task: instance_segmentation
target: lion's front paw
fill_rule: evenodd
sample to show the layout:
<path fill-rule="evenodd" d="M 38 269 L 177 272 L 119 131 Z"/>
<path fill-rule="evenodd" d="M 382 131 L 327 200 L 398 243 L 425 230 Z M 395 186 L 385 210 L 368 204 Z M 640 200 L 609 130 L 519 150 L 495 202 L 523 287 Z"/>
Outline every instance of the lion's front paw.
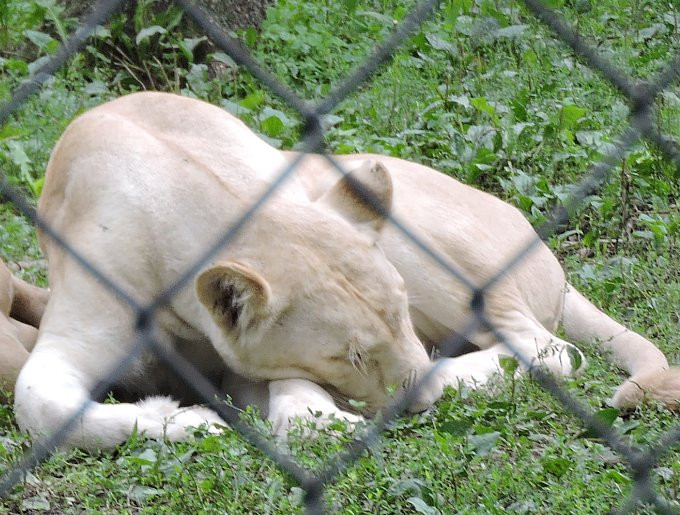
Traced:
<path fill-rule="evenodd" d="M 491 378 L 501 370 L 497 354 L 485 350 L 474 352 L 453 358 L 443 358 L 435 362 L 431 371 L 414 394 L 408 408 L 411 412 L 421 412 L 432 406 L 441 396 L 445 387 L 450 386 L 458 389 L 462 384 L 469 388 L 475 388 L 487 384 Z"/>
<path fill-rule="evenodd" d="M 272 424 L 273 432 L 275 436 L 286 439 L 289 431 L 294 427 L 301 427 L 304 436 L 313 436 L 320 430 L 328 427 L 332 428 L 334 423 L 343 421 L 347 428 L 354 429 L 357 424 L 364 421 L 362 416 L 339 409 L 335 404 L 331 396 L 320 386 L 304 379 L 275 380 L 269 383 L 270 400 L 268 417 Z"/>
<path fill-rule="evenodd" d="M 147 398 L 137 403 L 137 407 L 141 412 L 143 416 L 138 416 L 136 422 L 139 433 L 149 438 L 166 438 L 172 441 L 186 440 L 194 434 L 188 428 L 198 428 L 202 426 L 206 427 L 208 431 L 214 434 L 221 434 L 221 426 L 227 425 L 213 410 L 200 406 L 193 406 L 180 408 L 178 402 L 169 397 L 158 396 Z"/>
<path fill-rule="evenodd" d="M 164 436 L 168 439 L 172 441 L 184 440 L 192 436 L 191 428 L 205 427 L 210 434 L 221 434 L 226 423 L 213 411 L 207 408 L 199 406 L 191 406 L 193 407 L 180 408 L 165 418 L 164 431 Z"/>
<path fill-rule="evenodd" d="M 281 414 L 274 419 L 270 418 L 272 424 L 273 434 L 278 438 L 286 440 L 289 434 L 296 431 L 305 438 L 311 438 L 317 436 L 321 431 L 330 430 L 339 434 L 348 431 L 354 431 L 358 425 L 365 423 L 365 419 L 361 416 L 338 409 L 331 413 L 323 413 L 319 411 L 313 412 L 310 410 L 305 414 L 297 413 L 294 415 Z"/>

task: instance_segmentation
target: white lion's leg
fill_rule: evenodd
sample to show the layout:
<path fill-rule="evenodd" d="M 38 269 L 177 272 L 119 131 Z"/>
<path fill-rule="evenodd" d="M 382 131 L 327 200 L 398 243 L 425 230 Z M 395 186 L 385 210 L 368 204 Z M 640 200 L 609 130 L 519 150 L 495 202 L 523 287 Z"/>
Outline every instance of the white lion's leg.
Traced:
<path fill-rule="evenodd" d="M 525 327 L 518 329 L 500 327 L 499 332 L 506 339 L 505 354 L 516 357 L 522 371 L 530 370 L 537 367 L 542 367 L 559 377 L 570 377 L 579 373 L 586 366 L 586 359 L 579 349 L 571 343 L 557 337 L 538 324 L 523 319 Z"/>
<path fill-rule="evenodd" d="M 269 382 L 269 419 L 272 423 L 274 434 L 285 438 L 294 419 L 310 420 L 322 427 L 327 425 L 335 419 L 348 421 L 351 425 L 364 420 L 361 416 L 339 409 L 335 404 L 331 396 L 320 386 L 310 381 L 302 379 L 288 379 L 286 380 L 277 380 Z"/>
<path fill-rule="evenodd" d="M 449 386 L 459 388 L 462 384 L 469 388 L 477 388 L 486 385 L 493 376 L 502 371 L 499 359 L 501 355 L 507 355 L 505 348 L 500 344 L 486 349 L 468 353 L 452 358 L 442 358 L 433 363 L 433 368 L 428 378 L 424 378 L 417 391 L 413 392 L 413 397 L 408 409 L 412 412 L 419 412 L 428 409 L 442 394 L 444 387 Z"/>
<path fill-rule="evenodd" d="M 576 290 L 572 285 L 567 283 L 563 316 L 564 328 L 569 337 L 581 341 L 589 342 L 598 341 L 602 348 L 608 351 L 607 356 L 615 365 L 625 370 L 631 376 L 616 391 L 611 401 L 613 406 L 626 409 L 633 408 L 647 399 L 654 399 L 662 402 L 672 408 L 677 408 L 680 403 L 680 367 L 670 367 L 664 354 L 649 340 L 620 324 L 601 311 Z"/>
<path fill-rule="evenodd" d="M 508 354 L 504 347 L 499 344 L 490 348 L 465 354 L 454 358 L 443 358 L 435 362 L 435 366 L 434 375 L 441 377 L 445 385 L 456 387 L 461 383 L 469 387 L 474 388 L 485 385 L 494 375 L 502 371 L 499 359 L 503 355 L 507 356 Z"/>
<path fill-rule="evenodd" d="M 415 394 L 415 399 L 408 408 L 415 412 L 427 409 L 440 395 L 445 386 L 458 387 L 462 384 L 469 388 L 483 387 L 495 375 L 503 372 L 501 357 L 514 357 L 518 362 L 518 372 L 524 372 L 539 367 L 543 367 L 555 375 L 568 377 L 578 373 L 586 364 L 585 358 L 575 346 L 553 335 L 541 326 L 521 317 L 516 325 L 511 325 L 506 322 L 497 326 L 498 334 L 503 336 L 503 343 L 497 343 L 485 349 L 452 358 L 443 358 L 437 361 L 431 376 Z"/>
<path fill-rule="evenodd" d="M 167 398 L 154 398 L 135 403 L 107 404 L 99 403 L 90 398 L 89 390 L 118 362 L 119 353 L 109 351 L 110 347 L 99 345 L 94 341 L 82 341 L 58 338 L 47 334 L 42 334 L 36 348 L 19 375 L 15 395 L 15 411 L 18 424 L 35 438 L 42 439 L 48 438 L 70 420 L 75 419 L 61 440 L 54 444 L 63 447 L 79 447 L 89 449 L 108 449 L 126 441 L 136 428 L 137 432 L 151 438 L 183 439 L 189 435 L 187 428 L 191 426 L 197 427 L 203 424 L 222 424 L 221 419 L 211 411 L 201 407 L 179 408 L 177 402 Z M 78 413 L 85 404 L 87 409 Z"/>

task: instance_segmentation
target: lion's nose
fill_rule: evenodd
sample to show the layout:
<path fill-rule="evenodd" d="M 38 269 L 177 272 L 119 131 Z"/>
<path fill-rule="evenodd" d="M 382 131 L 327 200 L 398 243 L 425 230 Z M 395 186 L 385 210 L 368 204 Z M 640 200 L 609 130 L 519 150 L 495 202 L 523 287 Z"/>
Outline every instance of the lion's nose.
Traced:
<path fill-rule="evenodd" d="M 419 375 L 416 370 L 412 370 L 404 382 L 404 389 L 409 398 L 408 411 L 412 413 L 418 413 L 424 411 L 433 405 L 442 396 L 443 388 L 436 374 L 429 373 L 429 370 Z"/>

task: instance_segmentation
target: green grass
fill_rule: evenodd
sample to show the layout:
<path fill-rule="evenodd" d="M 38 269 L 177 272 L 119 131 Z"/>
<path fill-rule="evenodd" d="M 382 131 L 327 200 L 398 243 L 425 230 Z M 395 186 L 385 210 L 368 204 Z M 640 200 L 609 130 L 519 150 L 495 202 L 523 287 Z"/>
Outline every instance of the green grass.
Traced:
<path fill-rule="evenodd" d="M 627 123 L 628 105 L 607 81 L 588 69 L 518 4 L 510 0 L 454 0 L 443 2 L 432 19 L 368 82 L 362 85 L 328 117 L 327 147 L 336 152 L 381 152 L 419 161 L 497 195 L 521 208 L 537 224 L 606 151 Z M 327 488 L 327 508 L 345 513 L 603 513 L 622 504 L 631 491 L 631 475 L 624 460 L 595 439 L 584 436 L 583 424 L 529 379 L 477 392 L 451 392 L 429 413 L 396 421 L 379 442 Z M 119 94 L 151 87 L 204 98 L 235 112 L 275 144 L 287 149 L 298 143 L 301 126 L 296 114 L 253 79 L 210 48 L 171 11 L 155 15 L 144 2 L 132 20 L 117 19 L 0 130 L 0 166 L 13 183 L 35 199 L 49 152 L 61 131 L 77 113 Z M 26 478 L 0 505 L 9 512 L 225 512 L 288 513 L 301 511 L 302 491 L 267 459 L 229 430 L 221 437 L 198 435 L 195 442 L 172 444 L 133 439 L 116 452 L 92 455 L 76 451 L 56 454 Z M 590 197 L 567 231 L 548 242 L 564 263 L 571 282 L 609 313 L 655 341 L 675 363 L 680 362 L 680 263 L 678 257 L 680 223 L 678 171 L 652 145 L 638 144 L 598 194 Z M 303 98 L 319 101 L 388 34 L 414 3 L 409 0 L 356 2 L 278 0 L 259 34 L 247 31 L 244 35 L 256 58 Z M 551 1 L 607 57 L 637 79 L 652 79 L 680 46 L 680 14 L 672 3 L 613 0 Z M 52 52 L 63 31 L 74 27 L 50 1 L 0 2 L 0 100 L 26 77 L 30 64 Z M 567 383 L 568 390 L 594 411 L 601 410 L 622 377 L 591 347 L 584 348 L 590 364 L 584 375 Z M 31 226 L 8 205 L 0 209 L 0 258 L 13 262 L 40 259 Z M 679 420 L 658 406 L 647 406 L 615 420 L 613 425 L 636 445 L 652 445 Z M 293 438 L 290 450 L 301 463 L 314 468 L 332 458 L 352 436 L 345 434 L 308 441 Z M 0 407 L 0 472 L 16 462 L 30 444 L 16 429 L 10 407 Z M 679 507 L 680 463 L 676 446 L 663 456 L 652 477 L 661 495 Z M 659 99 L 657 118 L 662 130 L 679 137 L 680 90 L 674 85 Z M 144 38 L 140 47 L 134 45 L 135 36 L 154 24 L 173 29 Z M 45 280 L 41 267 L 22 269 L 27 278 Z"/>

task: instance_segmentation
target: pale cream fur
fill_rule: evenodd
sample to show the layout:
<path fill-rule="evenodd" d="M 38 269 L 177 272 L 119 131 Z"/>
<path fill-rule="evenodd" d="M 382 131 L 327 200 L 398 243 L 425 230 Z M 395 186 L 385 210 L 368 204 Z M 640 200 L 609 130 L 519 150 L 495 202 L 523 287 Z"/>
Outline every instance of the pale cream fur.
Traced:
<path fill-rule="evenodd" d="M 448 362 L 444 368 L 447 383 L 457 376 L 470 386 L 483 385 L 499 369 L 498 356 L 522 353 L 525 362 L 540 362 L 557 374 L 570 375 L 575 372 L 566 350 L 574 346 L 553 335 L 561 321 L 568 338 L 582 342 L 598 342 L 613 362 L 631 376 L 614 393 L 611 402 L 617 408 L 632 408 L 646 399 L 660 401 L 673 408 L 680 403 L 680 368 L 669 366 L 665 356 L 654 344 L 610 318 L 581 295 L 566 279 L 559 263 L 546 246 L 540 243 L 518 264 L 510 269 L 485 297 L 485 315 L 507 340 L 508 346 L 498 341 L 487 331 L 476 331 L 467 338 L 481 349 Z M 517 209 L 492 196 L 463 184 L 425 166 L 392 157 L 365 154 L 334 156 L 341 165 L 360 180 L 367 161 L 383 163 L 390 172 L 393 190 L 393 213 L 429 246 L 443 256 L 474 285 L 481 286 L 493 276 L 537 235 Z M 422 339 L 435 345 L 453 332 L 461 332 L 470 316 L 471 291 L 412 244 L 404 234 L 392 225 L 381 233 L 379 243 L 406 282 L 413 322 Z M 310 197 L 321 202 L 337 184 L 339 176 L 337 169 L 321 156 L 309 156 L 297 172 Z M 288 159 L 296 158 L 296 153 L 286 153 Z"/>
<path fill-rule="evenodd" d="M 329 205 L 311 201 L 297 179 L 284 184 L 185 289 L 180 290 L 155 317 L 154 337 L 162 345 L 174 347 L 218 386 L 232 370 L 252 380 L 305 380 L 329 386 L 347 396 L 365 402 L 369 411 L 381 408 L 388 400 L 388 390 L 428 371 L 432 362 L 412 329 L 404 281 L 376 243 L 385 221 L 349 194 Z M 39 212 L 77 251 L 139 303 L 148 303 L 162 290 L 171 286 L 251 206 L 286 164 L 284 156 L 249 131 L 244 124 L 217 107 L 191 99 L 160 93 L 146 93 L 127 96 L 93 109 L 73 121 L 58 142 L 48 164 Z M 47 435 L 74 416 L 84 401 L 93 400 L 62 445 L 104 449 L 124 441 L 135 428 L 151 437 L 184 438 L 187 426 L 220 422 L 217 416 L 199 407 L 178 408 L 172 399 L 159 397 L 143 403 L 103 404 L 88 393 L 131 349 L 135 341 L 135 313 L 44 234 L 38 234 L 47 258 L 51 294 L 35 349 L 17 380 L 15 408 L 18 425 L 37 436 Z M 132 398 L 169 392 L 185 400 L 192 396 L 147 352 L 127 372 L 116 387 Z M 380 195 L 388 209 L 392 195 L 389 176 L 382 166 L 373 167 Z M 424 402 L 431 405 L 441 393 L 442 385 L 432 385 Z M 336 409 L 329 414 L 325 415 L 354 416 Z M 323 400 L 310 385 L 310 398 Z"/>
<path fill-rule="evenodd" d="M 155 339 L 181 353 L 218 386 L 247 403 L 258 403 L 280 434 L 286 431 L 291 417 L 302 415 L 324 423 L 337 417 L 356 422 L 359 417 L 337 408 L 321 386 L 330 386 L 335 395 L 365 402 L 370 413 L 389 402 L 388 389 L 414 383 L 433 368 L 413 326 L 430 347 L 464 326 L 469 317 L 470 291 L 416 248 L 381 216 L 366 207 L 321 156 L 306 156 L 300 168 L 195 278 L 194 284 L 181 290 L 156 316 Z M 93 109 L 71 123 L 55 148 L 49 164 L 39 210 L 60 234 L 138 302 L 145 303 L 171 284 L 248 209 L 295 155 L 276 151 L 225 111 L 195 100 L 159 93 L 133 94 Z M 486 299 L 486 316 L 506 336 L 507 346 L 482 329 L 467 336 L 481 351 L 439 361 L 432 376 L 410 405 L 412 412 L 427 408 L 441 395 L 444 385 L 483 384 L 499 370 L 499 356 L 521 353 L 527 368 L 543 364 L 558 375 L 577 373 L 566 350 L 573 346 L 552 334 L 562 317 L 568 334 L 584 339 L 599 338 L 644 391 L 664 391 L 660 398 L 676 397 L 665 388 L 647 388 L 649 377 L 659 378 L 669 368 L 663 355 L 647 340 L 622 328 L 586 301 L 567 282 L 555 257 L 541 244 L 490 291 Z M 47 435 L 74 414 L 94 386 L 134 345 L 134 311 L 95 280 L 50 239 L 41 234 L 53 292 L 44 317 L 39 340 L 17 383 L 15 405 L 18 424 L 36 436 Z M 380 201 L 476 284 L 488 279 L 535 234 L 523 216 L 511 206 L 420 165 L 393 158 L 363 155 L 338 157 Z M 188 426 L 221 422 L 215 414 L 199 406 L 180 408 L 170 397 L 153 397 L 146 401 L 113 405 L 93 402 L 74 427 L 63 445 L 91 448 L 108 448 L 125 440 L 135 428 L 151 437 L 185 438 Z M 136 398 L 170 392 L 186 401 L 185 390 L 149 353 L 138 359 L 117 386 Z M 614 397 L 621 407 L 633 396 L 623 393 L 629 382 Z"/>

